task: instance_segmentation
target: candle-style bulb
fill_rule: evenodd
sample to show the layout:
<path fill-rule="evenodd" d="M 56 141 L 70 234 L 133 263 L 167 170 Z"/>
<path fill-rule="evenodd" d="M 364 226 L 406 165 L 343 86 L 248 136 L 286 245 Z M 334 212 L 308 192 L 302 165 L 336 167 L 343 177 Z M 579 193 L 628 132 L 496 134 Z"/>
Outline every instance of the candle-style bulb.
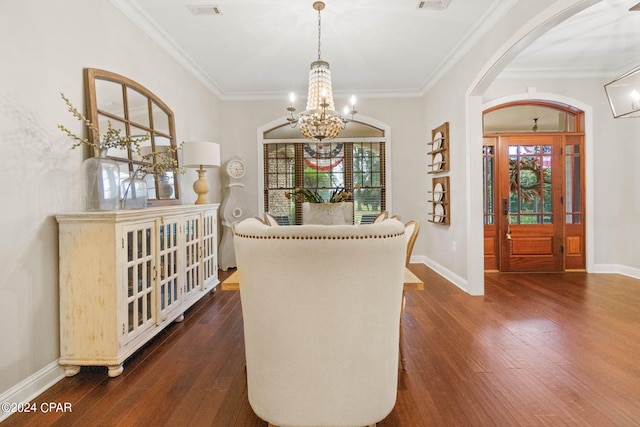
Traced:
<path fill-rule="evenodd" d="M 640 92 L 637 91 L 639 90 L 633 89 L 630 94 L 632 100 L 631 103 L 631 108 L 632 110 L 636 110 L 640 108 Z"/>
<path fill-rule="evenodd" d="M 295 95 L 292 91 L 289 95 L 289 100 L 292 105 L 295 101 Z"/>

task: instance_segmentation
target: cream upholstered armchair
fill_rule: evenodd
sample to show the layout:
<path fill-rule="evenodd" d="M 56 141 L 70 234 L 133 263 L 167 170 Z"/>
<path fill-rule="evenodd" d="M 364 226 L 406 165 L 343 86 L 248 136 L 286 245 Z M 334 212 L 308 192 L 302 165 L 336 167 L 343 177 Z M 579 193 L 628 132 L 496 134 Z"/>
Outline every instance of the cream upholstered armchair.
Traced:
<path fill-rule="evenodd" d="M 395 219 L 369 225 L 308 225 L 284 227 L 272 227 L 256 219 L 247 219 L 234 226 L 234 240 L 239 277 L 244 327 L 249 402 L 257 415 L 272 425 L 285 426 L 354 426 L 373 425 L 387 416 L 395 405 L 398 373 L 399 328 L 406 246 L 403 224 Z"/>

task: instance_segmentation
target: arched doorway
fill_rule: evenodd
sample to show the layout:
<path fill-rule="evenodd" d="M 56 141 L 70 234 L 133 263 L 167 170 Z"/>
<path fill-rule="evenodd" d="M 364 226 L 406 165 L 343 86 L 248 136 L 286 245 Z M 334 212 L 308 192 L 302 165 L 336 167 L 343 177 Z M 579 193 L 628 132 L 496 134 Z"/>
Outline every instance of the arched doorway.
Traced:
<path fill-rule="evenodd" d="M 482 224 L 483 213 L 482 146 L 482 113 L 490 105 L 495 105 L 493 101 L 487 101 L 483 96 L 507 64 L 520 53 L 534 40 L 561 22 L 601 0 L 571 1 L 570 5 L 557 3 L 542 9 L 523 25 L 507 40 L 493 48 L 494 54 L 484 62 L 482 69 L 476 74 L 466 91 L 465 120 L 468 141 L 465 153 L 468 163 L 468 172 L 465 183 L 467 194 L 467 204 L 466 208 L 467 230 L 466 244 L 470 251 L 466 261 L 467 282 L 464 287 L 471 295 L 483 295 L 485 278 L 484 259 L 484 236 Z M 587 186 L 586 184 L 587 214 L 593 213 L 593 171 L 593 145 L 591 140 L 593 133 L 593 112 L 591 107 L 583 102 L 569 102 L 569 104 L 580 106 L 585 113 Z M 593 271 L 594 224 L 593 215 L 588 215 L 586 223 L 587 236 L 586 271 Z M 566 97 L 557 94 L 542 99 L 558 99 Z M 517 95 L 519 99 L 529 99 L 528 93 Z"/>
<path fill-rule="evenodd" d="M 506 103 L 485 110 L 483 114 L 484 236 L 484 253 L 485 271 L 560 271 L 585 269 L 585 198 L 584 113 L 575 107 L 554 101 L 529 100 Z"/>

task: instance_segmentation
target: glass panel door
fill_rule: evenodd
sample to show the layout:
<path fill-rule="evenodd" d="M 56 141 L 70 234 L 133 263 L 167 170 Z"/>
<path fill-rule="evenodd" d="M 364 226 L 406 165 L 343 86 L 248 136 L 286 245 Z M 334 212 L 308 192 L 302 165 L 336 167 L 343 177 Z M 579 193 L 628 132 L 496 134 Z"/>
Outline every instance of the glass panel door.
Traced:
<path fill-rule="evenodd" d="M 177 306 L 180 298 L 180 290 L 178 266 L 178 240 L 179 224 L 177 218 L 172 219 L 165 219 L 163 223 L 159 225 L 158 229 L 159 251 L 159 275 L 158 280 L 160 321 L 165 321 L 170 311 Z"/>
<path fill-rule="evenodd" d="M 554 271 L 563 269 L 562 250 L 563 222 L 561 205 L 562 175 L 561 136 L 537 135 L 535 136 L 513 136 L 500 138 L 500 186 L 501 232 L 500 271 Z"/>
<path fill-rule="evenodd" d="M 153 276 L 154 259 L 153 246 L 153 223 L 139 224 L 124 229 L 125 243 L 125 260 L 127 272 L 126 288 L 127 304 L 127 323 L 126 327 L 127 341 L 154 325 L 155 308 L 153 303 L 155 296 Z"/>
<path fill-rule="evenodd" d="M 184 221 L 185 233 L 184 231 L 185 245 L 185 274 L 186 278 L 185 289 L 186 297 L 192 293 L 202 288 L 202 280 L 200 268 L 200 259 L 201 255 L 200 244 L 200 216 L 186 218 Z"/>
<path fill-rule="evenodd" d="M 204 286 L 207 288 L 216 284 L 218 266 L 217 259 L 217 254 L 216 250 L 217 246 L 217 211 L 214 210 L 205 212 L 203 216 L 203 221 L 202 230 L 203 234 L 202 238 L 203 278 Z"/>

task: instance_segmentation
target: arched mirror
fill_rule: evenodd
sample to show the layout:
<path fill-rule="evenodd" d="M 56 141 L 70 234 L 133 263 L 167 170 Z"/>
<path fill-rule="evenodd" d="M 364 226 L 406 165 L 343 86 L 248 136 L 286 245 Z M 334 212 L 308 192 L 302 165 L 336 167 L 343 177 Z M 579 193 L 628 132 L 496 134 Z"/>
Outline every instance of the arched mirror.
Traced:
<path fill-rule="evenodd" d="M 89 138 L 91 142 L 99 143 L 100 136 L 107 128 L 110 122 L 112 127 L 133 138 L 148 135 L 148 139 L 141 144 L 140 154 L 130 149 L 110 148 L 106 156 L 119 162 L 121 179 L 127 178 L 143 160 L 145 154 L 168 152 L 169 146 L 175 149 L 171 154 L 177 160 L 174 120 L 173 112 L 154 94 L 138 83 L 118 74 L 98 69 L 88 68 L 84 70 L 87 116 L 98 128 L 98 132 L 90 132 Z M 179 193 L 178 176 L 172 170 L 158 176 L 151 174 L 144 177 L 147 184 L 149 205 L 179 204 Z M 151 161 L 155 161 L 155 156 L 151 156 Z"/>

